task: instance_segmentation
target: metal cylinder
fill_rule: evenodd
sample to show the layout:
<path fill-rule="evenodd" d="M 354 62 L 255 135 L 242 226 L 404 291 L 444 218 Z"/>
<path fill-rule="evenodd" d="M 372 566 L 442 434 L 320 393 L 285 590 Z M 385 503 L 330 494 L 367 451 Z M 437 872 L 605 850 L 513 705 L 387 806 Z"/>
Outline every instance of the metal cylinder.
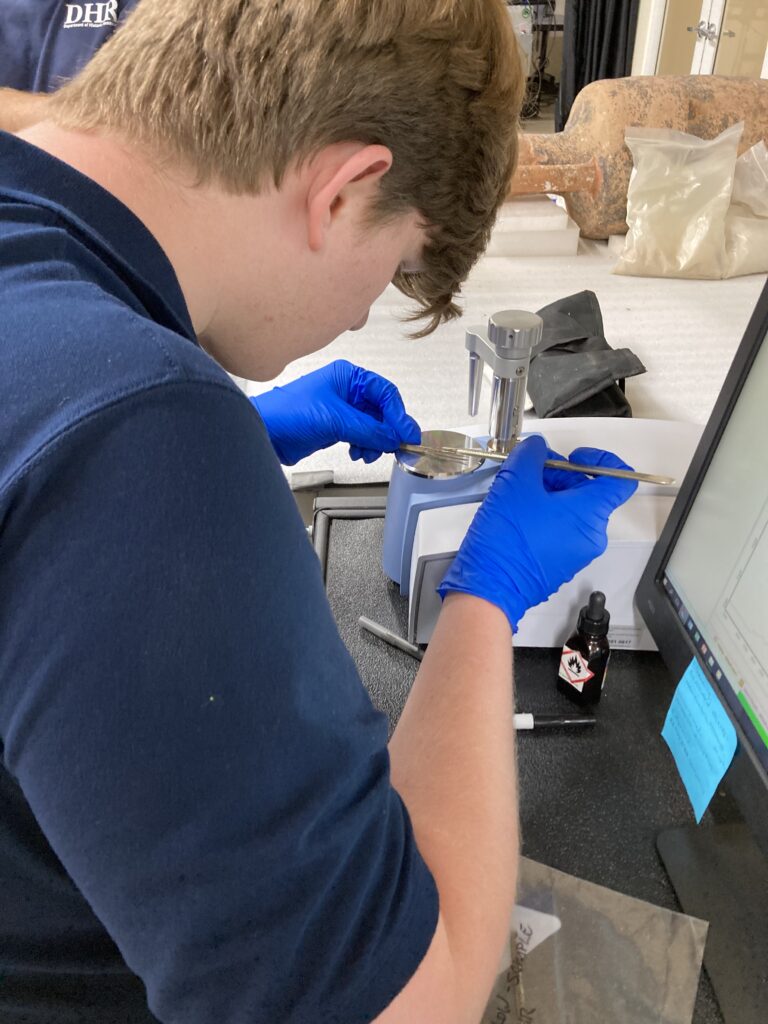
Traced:
<path fill-rule="evenodd" d="M 488 321 L 488 339 L 500 360 L 494 368 L 489 424 L 489 450 L 504 453 L 510 451 L 521 431 L 525 404 L 528 367 L 532 350 L 541 338 L 543 323 L 540 317 L 533 312 L 521 310 L 506 310 L 494 314 Z"/>
<path fill-rule="evenodd" d="M 488 449 L 495 452 L 508 453 L 521 431 L 525 401 L 527 375 L 524 374 L 515 379 L 509 378 L 494 377 L 491 399 Z"/>

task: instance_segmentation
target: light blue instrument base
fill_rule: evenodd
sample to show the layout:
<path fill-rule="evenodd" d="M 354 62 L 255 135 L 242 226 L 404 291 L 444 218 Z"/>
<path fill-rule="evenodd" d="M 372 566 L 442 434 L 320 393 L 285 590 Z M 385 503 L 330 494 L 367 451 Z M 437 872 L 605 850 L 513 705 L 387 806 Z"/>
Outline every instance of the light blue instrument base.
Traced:
<path fill-rule="evenodd" d="M 385 574 L 400 586 L 401 595 L 407 596 L 409 592 L 411 560 L 415 530 L 419 514 L 427 509 L 482 501 L 500 467 L 500 463 L 487 461 L 472 472 L 442 479 L 430 479 L 407 472 L 395 462 L 389 487 L 384 529 L 382 564 Z"/>

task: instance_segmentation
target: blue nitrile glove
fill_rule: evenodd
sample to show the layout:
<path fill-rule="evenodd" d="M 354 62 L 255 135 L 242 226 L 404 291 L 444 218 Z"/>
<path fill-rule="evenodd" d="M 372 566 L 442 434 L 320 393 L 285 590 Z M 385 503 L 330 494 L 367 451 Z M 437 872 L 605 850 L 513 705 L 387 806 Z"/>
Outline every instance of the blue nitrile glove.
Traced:
<path fill-rule="evenodd" d="M 590 478 L 583 474 L 543 467 L 546 458 L 563 458 L 548 450 L 543 438 L 534 435 L 517 445 L 502 466 L 490 490 L 476 514 L 454 560 L 438 590 L 442 598 L 449 592 L 461 592 L 480 597 L 498 606 L 506 614 L 514 632 L 526 611 L 549 597 L 607 548 L 606 529 L 610 513 L 635 493 L 637 482 L 606 477 Z M 593 448 L 580 448 L 571 453 L 570 462 L 631 469 L 614 454 Z"/>
<path fill-rule="evenodd" d="M 395 385 L 383 377 L 344 360 L 339 360 L 283 386 L 250 399 L 263 420 L 281 464 L 292 465 L 310 454 L 339 442 L 349 442 L 351 458 L 372 462 L 384 452 L 395 452 L 402 443 L 420 443 L 421 431 L 415 420 L 406 413 L 402 399 Z"/>

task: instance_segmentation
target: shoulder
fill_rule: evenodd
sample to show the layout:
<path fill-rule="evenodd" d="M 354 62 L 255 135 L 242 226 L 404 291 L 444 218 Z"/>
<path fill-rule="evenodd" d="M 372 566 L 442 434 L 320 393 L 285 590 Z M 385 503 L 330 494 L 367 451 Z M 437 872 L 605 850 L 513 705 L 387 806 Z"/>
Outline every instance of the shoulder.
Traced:
<path fill-rule="evenodd" d="M 185 394 L 200 388 L 215 388 L 248 402 L 222 368 L 202 350 L 161 297 L 154 297 L 151 284 L 132 277 L 132 268 L 92 238 L 61 222 L 56 210 L 21 201 L 7 203 L 0 229 L 0 291 L 3 297 L 3 315 L 0 319 L 0 419 L 5 455 L 0 471 L 0 487 L 33 455 L 79 422 L 131 396 L 150 390 L 186 383 Z M 157 272 L 158 264 L 152 264 L 145 273 Z"/>
<path fill-rule="evenodd" d="M 118 405 L 127 408 L 148 392 L 179 392 L 192 404 L 200 391 L 221 392 L 224 406 L 239 399 L 248 407 L 247 399 L 221 368 L 191 340 L 149 319 L 87 280 L 60 283 L 31 278 L 5 291 L 3 323 L 0 327 L 0 427 L 4 440 L 5 457 L 0 474 L 0 488 L 56 438 L 61 438 L 79 424 L 96 420 Z"/>

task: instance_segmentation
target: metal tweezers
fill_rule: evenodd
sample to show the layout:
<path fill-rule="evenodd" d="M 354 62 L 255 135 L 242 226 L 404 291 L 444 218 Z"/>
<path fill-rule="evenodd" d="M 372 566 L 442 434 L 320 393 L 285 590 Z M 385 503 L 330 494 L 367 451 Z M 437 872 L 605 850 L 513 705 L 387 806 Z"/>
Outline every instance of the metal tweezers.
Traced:
<path fill-rule="evenodd" d="M 605 476 L 639 481 L 662 486 L 672 486 L 675 482 L 675 478 L 604 466 L 581 465 L 564 460 L 548 459 L 543 463 L 546 467 L 582 473 L 591 476 Z M 402 452 L 420 455 L 466 460 L 466 457 L 504 462 L 509 454 L 491 452 L 481 448 L 438 447 L 410 444 L 403 444 L 399 447 Z"/>

